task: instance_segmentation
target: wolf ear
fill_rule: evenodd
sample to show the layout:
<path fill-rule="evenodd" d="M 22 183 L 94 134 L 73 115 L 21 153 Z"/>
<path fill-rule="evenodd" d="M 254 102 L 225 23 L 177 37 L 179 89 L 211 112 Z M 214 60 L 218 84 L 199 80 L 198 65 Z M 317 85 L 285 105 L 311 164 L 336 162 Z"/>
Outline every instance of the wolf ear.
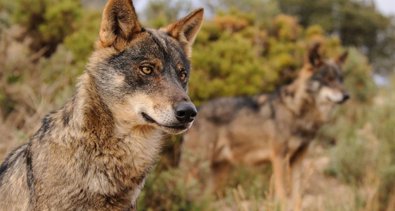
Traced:
<path fill-rule="evenodd" d="M 321 44 L 319 43 L 315 43 L 310 49 L 308 55 L 308 62 L 314 67 L 318 67 L 322 64 L 322 60 L 320 52 L 319 52 Z"/>
<path fill-rule="evenodd" d="M 348 55 L 348 50 L 347 50 L 341 54 L 336 60 L 336 63 L 339 65 L 343 65 L 347 59 Z"/>
<path fill-rule="evenodd" d="M 135 35 L 143 30 L 138 20 L 133 4 L 131 0 L 109 0 L 106 5 L 103 12 L 102 16 L 102 20 L 100 28 L 98 47 L 104 48 L 112 46 L 119 51 L 124 50 L 128 42 L 130 42 L 134 35 Z"/>
<path fill-rule="evenodd" d="M 191 55 L 191 48 L 193 43 L 202 24 L 203 18 L 204 10 L 205 9 L 201 8 L 192 12 L 188 15 L 180 20 L 162 29 L 164 31 L 172 37 L 179 41 L 182 45 L 187 56 L 190 57 Z"/>

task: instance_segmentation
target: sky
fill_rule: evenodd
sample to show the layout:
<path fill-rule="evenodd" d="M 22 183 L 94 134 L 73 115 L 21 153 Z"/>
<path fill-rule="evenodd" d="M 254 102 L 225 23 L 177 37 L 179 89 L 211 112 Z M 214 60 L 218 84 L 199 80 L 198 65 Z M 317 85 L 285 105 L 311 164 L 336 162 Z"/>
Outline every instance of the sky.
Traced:
<path fill-rule="evenodd" d="M 374 0 L 379 11 L 386 15 L 395 15 L 395 0 Z M 145 0 L 134 0 L 137 9 L 138 11 L 140 7 L 142 9 L 147 1 Z M 196 3 L 196 0 L 187 0 L 190 1 L 195 1 Z"/>
<path fill-rule="evenodd" d="M 386 15 L 395 15 L 395 0 L 375 0 L 377 8 L 383 13 Z"/>

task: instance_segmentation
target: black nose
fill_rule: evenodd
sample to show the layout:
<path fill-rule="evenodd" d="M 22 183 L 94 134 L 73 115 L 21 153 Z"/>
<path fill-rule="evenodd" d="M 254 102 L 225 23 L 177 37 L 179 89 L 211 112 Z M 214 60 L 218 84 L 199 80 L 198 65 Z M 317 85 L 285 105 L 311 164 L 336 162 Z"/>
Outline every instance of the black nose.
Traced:
<path fill-rule="evenodd" d="M 349 98 L 350 100 L 350 95 L 348 93 L 344 93 L 343 96 L 343 98 L 341 102 L 342 103 L 346 102 Z"/>
<path fill-rule="evenodd" d="M 188 123 L 193 121 L 197 114 L 197 111 L 195 106 L 190 102 L 181 102 L 176 106 L 175 111 L 177 120 L 183 123 Z"/>

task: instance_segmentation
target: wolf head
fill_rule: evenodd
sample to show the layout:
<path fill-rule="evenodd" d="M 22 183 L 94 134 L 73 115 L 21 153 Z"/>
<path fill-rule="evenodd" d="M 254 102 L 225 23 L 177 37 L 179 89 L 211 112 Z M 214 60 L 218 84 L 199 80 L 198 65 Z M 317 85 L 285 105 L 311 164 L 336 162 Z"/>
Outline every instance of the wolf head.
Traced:
<path fill-rule="evenodd" d="M 190 73 L 190 65 L 191 47 L 200 28 L 203 18 L 203 9 L 196 10 L 180 20 L 166 27 L 157 30 L 143 28 L 138 19 L 133 4 L 131 0 L 108 0 L 103 13 L 99 37 L 96 50 L 91 58 L 87 72 L 97 90 L 98 95 L 110 110 L 117 124 L 127 130 L 136 127 L 144 127 L 160 129 L 168 133 L 174 134 L 183 132 L 190 127 L 197 113 L 196 108 L 191 102 L 186 92 Z"/>
<path fill-rule="evenodd" d="M 345 52 L 336 59 L 335 60 L 323 61 L 319 52 L 320 44 L 315 44 L 310 51 L 308 57 L 309 62 L 313 73 L 308 83 L 308 90 L 315 94 L 319 102 L 323 102 L 339 104 L 346 102 L 350 97 L 346 91 L 344 87 L 343 80 L 343 72 L 341 66 L 345 61 L 349 53 Z"/>
<path fill-rule="evenodd" d="M 319 54 L 320 44 L 315 44 L 309 51 L 307 61 L 307 68 L 305 68 L 305 71 L 309 72 L 306 83 L 307 92 L 313 99 L 319 110 L 326 116 L 332 109 L 336 104 L 341 104 L 347 101 L 350 97 L 345 88 L 343 82 L 343 75 L 342 66 L 346 59 L 348 54 L 349 53 L 345 52 L 337 58 L 332 60 L 328 60 L 324 61 L 321 57 L 320 52 Z"/>

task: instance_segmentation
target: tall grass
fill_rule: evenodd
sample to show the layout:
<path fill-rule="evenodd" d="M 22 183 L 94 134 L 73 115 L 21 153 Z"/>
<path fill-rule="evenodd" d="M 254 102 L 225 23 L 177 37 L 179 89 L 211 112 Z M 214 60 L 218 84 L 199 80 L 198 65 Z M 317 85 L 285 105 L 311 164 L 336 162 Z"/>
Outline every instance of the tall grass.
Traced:
<path fill-rule="evenodd" d="M 335 124 L 328 128 L 327 132 L 338 139 L 338 143 L 334 148 L 330 150 L 331 158 L 331 163 L 327 171 L 331 175 L 355 188 L 356 192 L 360 192 L 360 197 L 356 197 L 358 210 L 385 210 L 392 194 L 393 198 L 395 187 L 395 104 L 395 94 L 393 93 L 394 85 L 393 86 L 382 89 L 369 105 L 361 105 L 352 103 L 339 113 Z"/>

